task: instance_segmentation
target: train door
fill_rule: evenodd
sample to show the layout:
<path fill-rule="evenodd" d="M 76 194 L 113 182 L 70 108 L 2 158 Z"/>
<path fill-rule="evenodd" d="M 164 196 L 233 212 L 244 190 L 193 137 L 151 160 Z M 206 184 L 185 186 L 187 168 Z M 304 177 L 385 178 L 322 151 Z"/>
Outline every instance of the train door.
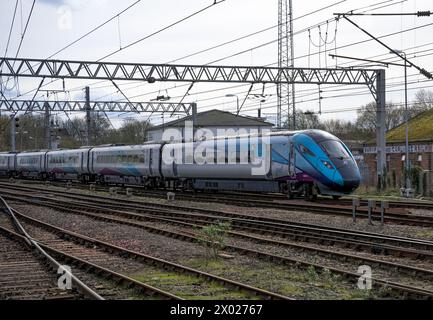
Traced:
<path fill-rule="evenodd" d="M 153 160 L 154 156 L 153 158 L 154 149 L 148 149 L 144 152 L 147 153 L 148 163 L 149 172 L 149 176 L 155 176 L 156 174 L 153 170 L 153 166 L 154 158 Z"/>
<path fill-rule="evenodd" d="M 43 154 L 42 154 L 38 157 L 40 158 L 39 161 L 40 166 L 39 167 L 39 172 L 44 172 L 45 162 L 44 158 L 45 158 Z"/>
<path fill-rule="evenodd" d="M 289 177 L 295 178 L 296 176 L 296 153 L 295 146 L 293 142 L 290 142 L 289 156 L 289 160 L 288 173 Z"/>
<path fill-rule="evenodd" d="M 80 165 L 80 169 L 81 173 L 84 173 L 84 156 L 85 152 L 81 152 L 79 153 Z"/>

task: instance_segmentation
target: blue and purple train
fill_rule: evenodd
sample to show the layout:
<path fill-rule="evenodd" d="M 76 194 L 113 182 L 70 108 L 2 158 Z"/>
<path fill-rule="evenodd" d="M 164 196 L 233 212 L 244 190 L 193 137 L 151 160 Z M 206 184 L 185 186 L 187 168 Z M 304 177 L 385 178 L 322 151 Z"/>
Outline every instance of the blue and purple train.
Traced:
<path fill-rule="evenodd" d="M 243 135 L 217 138 L 194 142 L 151 142 L 139 145 L 116 145 L 93 147 L 84 147 L 80 149 L 11 153 L 0 153 L 0 175 L 21 178 L 80 181 L 84 183 L 94 182 L 104 184 L 141 185 L 150 188 L 166 188 L 196 190 L 220 190 L 285 193 L 290 197 L 299 196 L 314 199 L 318 194 L 336 197 L 352 193 L 360 184 L 360 171 L 350 151 L 340 139 L 324 131 L 311 129 L 309 130 L 272 132 L 260 135 Z M 178 159 L 171 162 L 164 160 L 167 156 Z M 263 166 L 267 159 L 270 165 Z M 201 156 L 196 159 L 197 153 Z M 192 155 L 187 150 L 193 151 Z"/>

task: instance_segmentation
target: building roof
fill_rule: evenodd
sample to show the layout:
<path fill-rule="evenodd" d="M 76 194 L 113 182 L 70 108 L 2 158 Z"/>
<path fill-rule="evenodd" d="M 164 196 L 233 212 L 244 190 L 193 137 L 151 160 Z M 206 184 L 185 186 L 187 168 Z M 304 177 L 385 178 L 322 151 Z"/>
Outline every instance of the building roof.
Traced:
<path fill-rule="evenodd" d="M 196 127 L 219 127 L 224 126 L 243 127 L 241 126 L 255 127 L 259 126 L 268 127 L 273 126 L 273 124 L 265 121 L 258 118 L 243 116 L 238 116 L 230 112 L 214 109 L 208 111 L 197 113 L 197 120 Z M 183 127 L 186 120 L 187 121 L 192 121 L 192 116 L 188 116 L 183 118 L 168 122 L 167 123 L 152 127 L 149 131 L 153 131 L 169 127 Z"/>
<path fill-rule="evenodd" d="M 409 142 L 422 141 L 433 141 L 433 108 L 421 113 L 409 120 L 408 124 L 409 126 L 409 132 L 408 136 L 409 138 Z M 388 131 L 386 135 L 387 142 L 401 142 L 405 141 L 405 123 L 404 123 Z"/>

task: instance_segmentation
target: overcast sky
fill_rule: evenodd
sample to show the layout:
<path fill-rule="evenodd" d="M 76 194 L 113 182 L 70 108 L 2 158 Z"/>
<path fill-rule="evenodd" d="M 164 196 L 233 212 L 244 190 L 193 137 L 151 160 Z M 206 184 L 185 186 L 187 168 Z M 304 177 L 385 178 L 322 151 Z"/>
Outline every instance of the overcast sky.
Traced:
<path fill-rule="evenodd" d="M 362 58 L 384 59 L 392 57 L 383 46 L 371 41 L 349 46 L 345 46 L 369 38 L 346 21 L 340 20 L 336 26 L 333 13 L 365 8 L 375 13 L 384 12 L 403 13 L 421 10 L 433 10 L 432 0 L 383 1 L 293 0 L 295 58 L 295 67 L 330 67 L 356 65 L 355 61 L 330 59 L 329 53 Z M 263 29 L 277 25 L 278 0 L 227 0 L 191 18 L 138 44 L 118 52 L 103 61 L 156 63 L 165 63 Z M 46 58 L 137 1 L 91 0 L 37 0 L 19 56 L 30 58 Z M 158 1 L 143 0 L 108 24 L 54 57 L 58 59 L 83 60 L 96 60 L 211 4 L 215 0 L 162 0 Z M 217 65 L 275 65 L 277 61 L 277 27 L 225 46 L 177 61 L 183 64 L 208 64 L 218 59 Z M 372 97 L 365 87 L 349 87 L 322 85 L 321 118 L 355 119 L 355 109 L 371 101 Z M 433 37 L 433 25 L 381 39 L 391 47 L 406 50 L 411 61 L 433 72 Z M 242 102 L 250 85 L 224 89 L 235 84 L 195 84 L 184 102 L 198 102 L 199 111 L 217 109 L 233 111 L 236 107 L 236 98 L 227 98 L 225 94 L 238 94 Z M 352 18 L 361 26 L 376 36 L 380 36 L 433 23 L 433 17 L 396 16 L 392 17 L 378 17 L 364 16 Z M 169 95 L 173 101 L 179 101 L 189 87 L 183 83 L 158 83 L 118 82 L 119 86 L 132 101 L 148 101 L 160 94 Z M 110 82 L 73 80 L 65 80 L 67 94 L 59 94 L 58 99 L 83 99 L 82 87 L 90 84 L 92 100 L 114 100 L 123 99 Z M 15 56 L 24 26 L 33 0 L 20 0 L 7 56 Z M 387 100 L 397 103 L 404 102 L 403 81 L 403 67 L 391 67 L 386 69 L 388 89 Z M 319 111 L 319 89 L 317 85 L 296 85 L 297 109 Z M 0 55 L 4 54 L 16 0 L 1 0 L 0 5 Z M 408 70 L 409 100 L 421 88 L 432 89 L 432 81 L 427 81 L 412 68 Z M 41 79 L 20 79 L 18 87 L 9 81 L 7 96 L 14 97 L 37 87 Z M 266 101 L 262 103 L 262 114 L 273 120 L 276 109 L 275 86 L 269 86 L 265 88 Z M 260 103 L 258 99 L 247 99 L 242 113 L 255 116 Z M 62 89 L 61 80 L 42 89 Z M 119 124 L 123 119 L 117 115 L 112 115 L 112 122 Z M 252 93 L 262 93 L 262 85 L 255 85 Z M 155 116 L 151 119 L 156 123 L 161 121 L 161 116 Z M 32 93 L 18 99 L 31 99 Z M 325 10 L 320 9 L 333 4 L 337 4 Z M 315 25 L 329 20 L 319 28 Z M 41 92 L 37 98 L 44 99 Z M 143 120 L 148 115 L 140 115 Z"/>

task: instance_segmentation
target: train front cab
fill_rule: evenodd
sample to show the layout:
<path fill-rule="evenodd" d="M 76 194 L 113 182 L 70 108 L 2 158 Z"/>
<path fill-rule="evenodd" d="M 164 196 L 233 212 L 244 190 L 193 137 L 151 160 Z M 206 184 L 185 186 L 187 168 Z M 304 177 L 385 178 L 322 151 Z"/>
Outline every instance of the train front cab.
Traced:
<path fill-rule="evenodd" d="M 355 161 L 350 151 L 344 143 L 336 137 L 324 131 L 318 130 L 306 130 L 298 133 L 293 136 L 290 144 L 289 171 L 290 181 L 289 196 L 291 196 L 290 191 L 300 194 L 310 199 L 316 198 L 318 194 L 333 196 L 335 198 L 351 193 L 359 186 L 360 178 L 359 170 Z"/>

